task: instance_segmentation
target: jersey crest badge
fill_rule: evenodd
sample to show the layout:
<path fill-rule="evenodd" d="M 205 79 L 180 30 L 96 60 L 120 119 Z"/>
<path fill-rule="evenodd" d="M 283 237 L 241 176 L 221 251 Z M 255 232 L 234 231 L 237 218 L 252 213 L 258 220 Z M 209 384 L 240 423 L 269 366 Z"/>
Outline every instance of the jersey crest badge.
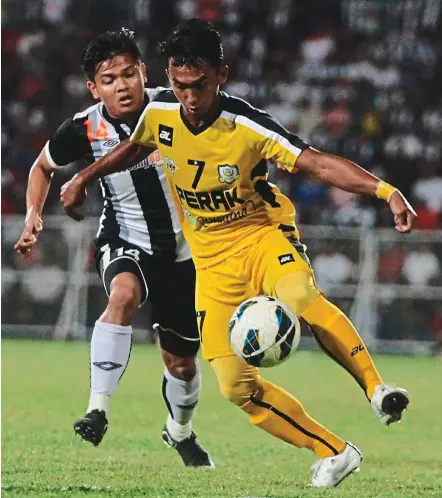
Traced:
<path fill-rule="evenodd" d="M 239 170 L 238 166 L 235 165 L 231 165 L 226 164 L 222 165 L 218 166 L 219 181 L 222 183 L 232 184 L 235 180 L 239 178 Z"/>
<path fill-rule="evenodd" d="M 178 169 L 176 166 L 175 162 L 170 158 L 166 156 L 164 156 L 164 164 L 169 171 L 173 174 L 175 174 L 176 170 Z"/>

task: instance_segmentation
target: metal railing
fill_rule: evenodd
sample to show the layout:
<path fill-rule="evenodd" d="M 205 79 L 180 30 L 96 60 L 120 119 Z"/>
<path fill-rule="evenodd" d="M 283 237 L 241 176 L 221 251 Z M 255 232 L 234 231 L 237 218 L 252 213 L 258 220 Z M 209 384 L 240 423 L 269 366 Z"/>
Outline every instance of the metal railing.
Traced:
<path fill-rule="evenodd" d="M 442 279 L 440 273 L 418 284 L 409 280 L 397 257 L 405 261 L 410 254 L 428 254 L 428 260 L 442 268 L 442 231 L 429 232 L 417 231 L 407 235 L 398 234 L 392 229 L 370 229 L 353 227 L 303 226 L 300 230 L 313 266 L 318 265 L 317 277 L 319 286 L 324 288 L 328 297 L 348 313 L 370 349 L 392 353 L 430 354 L 435 348 L 435 323 L 442 318 Z M 78 223 L 64 216 L 46 216 L 37 250 L 29 263 L 13 253 L 13 245 L 23 228 L 23 217 L 5 215 L 2 220 L 2 332 L 4 337 L 32 337 L 88 339 L 94 323 L 105 308 L 106 300 L 101 281 L 95 270 L 93 256 L 93 240 L 99 223 L 95 217 Z M 143 306 L 135 323 L 136 337 L 144 341 L 151 337 L 150 309 Z M 327 280 L 328 274 L 333 274 L 335 281 Z M 303 344 L 310 345 L 311 341 L 306 337 Z"/>

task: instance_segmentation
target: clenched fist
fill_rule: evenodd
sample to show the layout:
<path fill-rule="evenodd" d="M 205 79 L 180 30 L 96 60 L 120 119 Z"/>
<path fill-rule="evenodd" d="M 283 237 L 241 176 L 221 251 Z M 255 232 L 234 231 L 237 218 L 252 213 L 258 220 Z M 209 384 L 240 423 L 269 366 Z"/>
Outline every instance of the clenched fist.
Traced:
<path fill-rule="evenodd" d="M 32 206 L 28 211 L 26 215 L 25 222 L 25 226 L 23 231 L 18 240 L 14 246 L 14 248 L 18 253 L 23 254 L 29 253 L 37 242 L 38 238 L 38 234 L 42 231 L 43 227 L 43 223 L 40 216 Z"/>
<path fill-rule="evenodd" d="M 390 208 L 394 216 L 395 227 L 398 232 L 403 233 L 408 233 L 412 230 L 413 223 L 417 216 L 416 212 L 407 200 L 400 191 L 396 190 L 391 196 L 389 202 Z"/>
<path fill-rule="evenodd" d="M 71 180 L 67 182 L 61 187 L 60 196 L 60 201 L 63 206 L 66 213 L 72 218 L 77 221 L 81 221 L 85 217 L 75 209 L 82 205 L 86 199 L 87 193 L 83 180 L 77 173 Z"/>

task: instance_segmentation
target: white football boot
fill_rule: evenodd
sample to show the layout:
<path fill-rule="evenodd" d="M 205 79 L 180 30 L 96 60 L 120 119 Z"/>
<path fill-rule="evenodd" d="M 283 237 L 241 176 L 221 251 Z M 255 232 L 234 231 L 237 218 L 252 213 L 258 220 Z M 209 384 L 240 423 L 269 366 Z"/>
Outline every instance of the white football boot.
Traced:
<path fill-rule="evenodd" d="M 403 412 L 406 409 L 409 402 L 409 397 L 408 393 L 405 389 L 399 388 L 394 384 L 384 384 L 377 386 L 371 400 L 371 404 L 376 415 L 380 419 L 381 423 L 387 426 L 393 423 L 401 420 Z"/>
<path fill-rule="evenodd" d="M 312 472 L 311 487 L 337 487 L 343 480 L 354 472 L 359 470 L 359 466 L 362 461 L 362 454 L 355 446 L 348 442 L 347 443 L 345 449 L 341 454 L 318 460 L 312 467 Z"/>

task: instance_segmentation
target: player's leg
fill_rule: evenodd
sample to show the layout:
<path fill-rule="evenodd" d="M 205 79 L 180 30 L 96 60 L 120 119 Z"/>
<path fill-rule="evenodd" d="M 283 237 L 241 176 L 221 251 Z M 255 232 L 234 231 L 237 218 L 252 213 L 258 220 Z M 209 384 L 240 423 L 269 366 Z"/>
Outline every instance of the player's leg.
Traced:
<path fill-rule="evenodd" d="M 371 401 L 376 413 L 384 424 L 399 420 L 409 400 L 406 391 L 393 386 L 384 384 L 363 341 L 347 316 L 323 296 L 317 288 L 311 268 L 305 255 L 279 233 L 275 234 L 267 239 L 261 248 L 261 254 L 265 255 L 260 264 L 260 272 L 265 268 L 262 284 L 265 292 L 277 297 L 290 306 L 296 314 L 306 321 L 319 344 L 326 352 L 333 359 L 353 376 Z"/>
<path fill-rule="evenodd" d="M 222 394 L 249 415 L 250 422 L 271 434 L 299 448 L 306 448 L 314 452 L 320 458 L 313 467 L 312 485 L 316 487 L 335 487 L 346 477 L 358 468 L 363 459 L 359 450 L 350 443 L 344 441 L 317 422 L 306 413 L 301 403 L 287 392 L 275 385 L 262 379 L 259 375 L 258 369 L 247 364 L 237 356 L 226 356 L 210 360 L 216 374 Z"/>
<path fill-rule="evenodd" d="M 313 419 L 306 413 L 301 403 L 286 391 L 270 382 L 264 380 L 260 377 L 258 368 L 249 365 L 237 356 L 225 356 L 212 359 L 210 363 L 216 375 L 222 395 L 249 415 L 250 422 L 271 434 L 297 447 L 309 449 L 322 458 L 340 454 L 345 449 L 346 443 Z"/>
<path fill-rule="evenodd" d="M 360 464 L 361 458 L 359 451 L 328 430 L 309 416 L 305 411 L 301 403 L 286 391 L 260 377 L 258 369 L 249 365 L 234 354 L 229 341 L 228 328 L 229 319 L 238 304 L 254 294 L 247 284 L 248 279 L 241 275 L 241 266 L 246 266 L 245 262 L 235 265 L 235 257 L 230 257 L 228 263 L 220 264 L 216 269 L 198 270 L 197 301 L 197 309 L 202 319 L 200 325 L 201 342 L 204 357 L 209 360 L 218 380 L 221 393 L 231 402 L 248 414 L 250 422 L 278 438 L 300 448 L 307 448 L 316 453 L 321 459 L 321 471 L 315 472 L 314 485 L 327 486 L 336 485 Z M 329 465 L 334 465 L 333 471 L 329 473 Z M 224 272 L 222 266 L 229 266 Z"/>
<path fill-rule="evenodd" d="M 155 272 L 158 281 L 162 285 L 155 286 L 155 290 L 152 294 L 153 320 L 154 326 L 158 332 L 162 355 L 165 366 L 162 388 L 163 397 L 168 410 L 168 415 L 162 435 L 164 442 L 177 450 L 186 466 L 197 467 L 213 467 L 214 465 L 208 453 L 200 446 L 192 429 L 192 417 L 199 398 L 201 386 L 201 378 L 197 353 L 199 349 L 199 336 L 195 311 L 195 271 L 192 259 L 182 262 L 165 265 L 162 270 L 158 265 Z"/>
<path fill-rule="evenodd" d="M 132 339 L 132 323 L 136 310 L 146 298 L 147 292 L 140 264 L 141 251 L 128 245 L 118 247 L 106 245 L 98 254 L 98 265 L 105 289 L 109 297 L 108 303 L 105 310 L 96 323 L 92 335 L 90 349 L 90 398 L 85 417 L 77 421 L 74 425 L 74 431 L 84 439 L 98 445 L 101 441 L 107 429 L 109 413 L 109 400 L 115 391 L 129 361 Z"/>

